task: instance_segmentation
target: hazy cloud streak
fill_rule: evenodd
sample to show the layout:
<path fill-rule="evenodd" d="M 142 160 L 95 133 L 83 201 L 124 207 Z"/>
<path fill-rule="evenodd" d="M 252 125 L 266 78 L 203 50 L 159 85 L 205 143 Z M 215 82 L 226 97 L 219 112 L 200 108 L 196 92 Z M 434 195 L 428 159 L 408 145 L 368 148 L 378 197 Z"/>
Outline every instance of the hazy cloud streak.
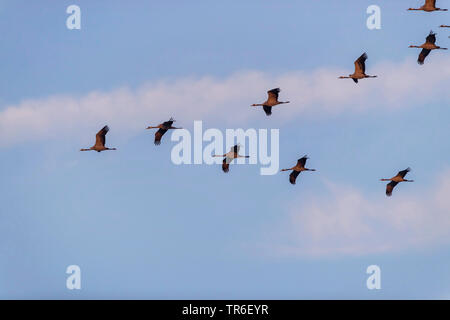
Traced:
<path fill-rule="evenodd" d="M 448 196 L 450 192 L 450 171 L 447 171 L 435 185 L 423 192 L 412 190 L 423 186 L 417 184 L 411 185 L 400 185 L 391 199 L 384 196 L 384 184 L 380 183 L 380 190 L 379 194 L 368 196 L 353 188 L 334 184 L 328 184 L 328 194 L 310 198 L 306 202 L 304 197 L 294 202 L 299 205 L 292 206 L 285 220 L 281 225 L 274 238 L 280 241 L 279 245 L 271 245 L 274 254 L 301 256 L 321 256 L 360 255 L 418 249 L 430 246 L 450 243 L 450 200 Z"/>
<path fill-rule="evenodd" d="M 383 111 L 404 108 L 439 99 L 449 98 L 450 58 L 436 55 L 427 65 L 420 67 L 411 58 L 399 64 L 386 62 L 370 66 L 370 73 L 379 75 L 379 79 L 366 79 L 356 85 L 350 80 L 338 80 L 337 76 L 352 73 L 351 64 L 348 70 L 328 69 L 319 69 L 308 73 L 299 71 L 278 75 L 270 75 L 265 73 L 252 71 L 236 73 L 222 79 L 207 76 L 199 78 L 187 78 L 171 81 L 162 81 L 146 84 L 135 90 L 123 88 L 107 92 L 93 92 L 80 97 L 76 97 L 65 95 L 33 100 L 26 100 L 16 105 L 4 107 L 0 114 L 0 146 L 7 146 L 22 142 L 60 137 L 67 138 L 75 135 L 83 130 L 91 132 L 97 130 L 99 126 L 106 124 L 125 135 L 133 135 L 150 123 L 157 124 L 171 116 L 180 119 L 185 123 L 190 123 L 194 120 L 220 120 L 223 124 L 235 127 L 243 125 L 258 112 L 262 114 L 262 110 L 251 109 L 250 104 L 263 102 L 266 98 L 266 90 L 278 86 L 282 88 L 281 100 L 290 100 L 292 104 L 274 107 L 283 109 L 282 113 L 275 109 L 275 116 L 287 122 L 295 115 L 324 117 L 345 112 L 363 112 L 370 109 Z"/>

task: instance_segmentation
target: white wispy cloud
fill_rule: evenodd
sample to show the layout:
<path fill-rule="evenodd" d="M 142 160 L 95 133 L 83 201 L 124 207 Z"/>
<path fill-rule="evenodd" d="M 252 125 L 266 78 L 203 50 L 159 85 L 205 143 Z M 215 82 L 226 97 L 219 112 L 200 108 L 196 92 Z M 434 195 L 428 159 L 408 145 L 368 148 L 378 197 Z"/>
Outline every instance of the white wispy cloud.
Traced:
<path fill-rule="evenodd" d="M 391 198 L 384 197 L 384 184 L 380 184 L 380 193 L 368 196 L 351 187 L 328 183 L 328 194 L 306 199 L 296 199 L 295 204 L 301 203 L 301 206 L 293 205 L 288 214 L 271 241 L 276 241 L 271 246 L 272 252 L 276 254 L 300 256 L 316 256 L 363 255 L 376 253 L 395 252 L 402 250 L 422 249 L 430 246 L 450 243 L 450 199 L 448 195 L 450 191 L 450 169 L 436 181 L 436 185 L 429 188 L 417 184 L 399 185 Z M 413 189 L 420 188 L 419 192 Z"/>
<path fill-rule="evenodd" d="M 275 113 L 278 119 L 287 120 L 298 114 L 305 116 L 324 116 L 348 112 L 363 112 L 369 109 L 384 111 L 408 107 L 430 102 L 437 98 L 449 98 L 450 60 L 448 56 L 435 54 L 424 66 L 418 66 L 414 60 L 408 59 L 400 63 L 386 62 L 369 66 L 369 74 L 378 74 L 380 78 L 363 80 L 357 86 L 350 80 L 338 80 L 337 76 L 352 73 L 352 65 L 346 70 L 327 68 L 306 72 L 298 71 L 275 75 L 253 71 L 236 73 L 222 79 L 208 76 L 196 78 L 187 78 L 171 81 L 160 81 L 146 84 L 135 90 L 122 88 L 108 92 L 94 91 L 80 97 L 66 95 L 54 96 L 42 99 L 26 100 L 14 105 L 3 107 L 0 113 L 0 146 L 13 145 L 20 142 L 47 139 L 59 137 L 64 138 L 74 136 L 80 132 L 91 131 L 106 123 L 122 134 L 133 135 L 150 123 L 159 123 L 172 115 L 186 123 L 190 123 L 194 120 L 220 120 L 226 125 L 241 126 L 258 112 L 250 107 L 251 103 L 262 102 L 266 99 L 266 90 L 278 86 L 282 88 L 281 100 L 290 100 L 291 104 L 277 107 L 284 111 Z"/>

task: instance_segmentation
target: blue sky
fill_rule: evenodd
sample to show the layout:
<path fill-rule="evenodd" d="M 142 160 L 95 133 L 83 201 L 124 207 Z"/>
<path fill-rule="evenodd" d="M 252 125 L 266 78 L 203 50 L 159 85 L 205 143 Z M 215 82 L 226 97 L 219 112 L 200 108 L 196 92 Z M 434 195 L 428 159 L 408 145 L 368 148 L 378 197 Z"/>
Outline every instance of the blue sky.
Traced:
<path fill-rule="evenodd" d="M 2 72 L 0 79 L 0 190 L 3 197 L 0 219 L 0 298 L 138 298 L 213 298 L 260 299 L 341 298 L 371 299 L 450 298 L 450 205 L 446 196 L 450 190 L 450 151 L 447 145 L 450 62 L 447 52 L 432 52 L 423 67 L 415 63 L 419 50 L 408 48 L 409 44 L 421 45 L 431 28 L 438 33 L 438 45 L 449 47 L 448 31 L 437 27 L 450 22 L 448 13 L 406 12 L 407 8 L 421 5 L 416 1 L 381 1 L 382 29 L 370 31 L 366 26 L 366 9 L 374 1 L 255 1 L 214 3 L 208 2 L 98 1 L 0 1 L 0 29 Z M 234 165 L 226 176 L 218 166 L 199 165 L 175 166 L 169 156 L 174 144 L 166 134 L 160 147 L 153 146 L 153 133 L 142 129 L 159 123 L 174 115 L 179 125 L 192 130 L 193 120 L 203 120 L 205 128 L 280 128 L 280 167 L 290 167 L 304 154 L 311 156 L 308 164 L 318 172 L 301 174 L 296 186 L 289 185 L 287 173 L 261 177 L 258 165 Z M 281 99 L 292 103 L 275 110 L 272 118 L 248 105 L 264 101 L 266 90 L 281 86 Z M 410 165 L 415 183 L 400 185 L 392 198 L 386 199 L 380 178 L 388 178 Z M 356 84 L 336 78 L 353 72 L 353 61 L 364 51 L 368 52 L 367 73 L 380 76 Z M 111 127 L 106 144 L 119 149 L 115 152 L 79 153 L 79 148 L 91 146 L 94 134 L 106 123 Z M 366 268 L 373 263 L 382 267 L 382 290 L 370 291 L 366 288 Z M 66 290 L 67 265 L 78 264 L 82 271 L 82 290 Z M 81 30 L 66 29 L 66 8 L 73 3 L 81 7 Z M 450 7 L 450 1 L 440 1 L 441 8 Z"/>

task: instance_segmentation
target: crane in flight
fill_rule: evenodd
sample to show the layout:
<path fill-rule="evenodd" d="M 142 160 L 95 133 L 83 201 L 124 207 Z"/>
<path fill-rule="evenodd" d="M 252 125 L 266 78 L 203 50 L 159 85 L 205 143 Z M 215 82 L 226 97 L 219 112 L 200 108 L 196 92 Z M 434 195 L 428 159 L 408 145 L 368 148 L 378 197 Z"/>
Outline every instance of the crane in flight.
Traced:
<path fill-rule="evenodd" d="M 154 143 L 155 145 L 159 145 L 161 144 L 161 140 L 163 136 L 168 130 L 173 129 L 183 129 L 181 128 L 173 127 L 173 123 L 177 120 L 175 120 L 171 117 L 169 120 L 162 123 L 156 126 L 150 126 L 145 129 L 152 129 L 156 128 L 159 129 L 155 134 Z"/>
<path fill-rule="evenodd" d="M 224 157 L 222 164 L 222 169 L 225 173 L 229 172 L 229 165 L 234 159 L 241 158 L 249 158 L 249 156 L 245 156 L 239 155 L 240 145 L 238 144 L 231 148 L 229 152 L 223 155 L 215 155 L 212 157 Z"/>
<path fill-rule="evenodd" d="M 273 107 L 280 104 L 285 104 L 290 103 L 289 101 L 283 102 L 278 101 L 279 93 L 281 91 L 280 88 L 274 88 L 276 89 L 272 89 L 267 92 L 268 96 L 268 98 L 264 103 L 258 104 L 253 104 L 250 106 L 262 106 L 267 116 L 270 116 L 272 113 L 272 107 Z"/>
<path fill-rule="evenodd" d="M 107 132 L 108 134 L 109 128 L 106 124 L 96 135 L 96 141 L 94 145 L 88 149 L 80 149 L 80 151 L 95 151 L 99 152 L 109 150 L 116 150 L 116 148 L 111 148 L 105 147 L 106 137 Z"/>
<path fill-rule="evenodd" d="M 423 11 L 427 12 L 440 11 L 448 11 L 448 9 L 444 9 L 438 8 L 436 6 L 436 0 L 426 0 L 424 5 L 419 8 L 409 8 L 408 11 Z"/>
<path fill-rule="evenodd" d="M 281 172 L 286 171 L 292 171 L 289 176 L 289 182 L 293 185 L 297 184 L 296 183 L 296 180 L 299 174 L 304 171 L 317 171 L 314 169 L 305 168 L 306 162 L 308 158 L 306 155 L 299 159 L 298 159 L 297 163 L 294 167 L 287 169 L 282 169 Z"/>
<path fill-rule="evenodd" d="M 368 58 L 367 54 L 363 53 L 354 63 L 355 67 L 355 71 L 354 73 L 349 75 L 350 76 L 340 76 L 339 79 L 352 79 L 357 84 L 359 79 L 370 78 L 375 78 L 378 76 L 373 76 L 365 74 L 366 67 L 365 62 Z"/>
<path fill-rule="evenodd" d="M 405 177 L 407 173 L 411 171 L 412 170 L 408 167 L 407 169 L 400 171 L 398 173 L 395 177 L 388 179 L 380 179 L 380 181 L 391 181 L 387 184 L 386 189 L 386 194 L 388 197 L 392 196 L 392 193 L 395 187 L 401 182 L 414 182 L 414 180 L 408 180 L 403 177 Z"/>
<path fill-rule="evenodd" d="M 413 45 L 409 46 L 409 48 L 422 48 L 422 50 L 419 55 L 418 60 L 417 59 L 418 64 L 423 65 L 427 56 L 429 55 L 432 50 L 447 50 L 447 48 L 442 48 L 438 46 L 435 44 L 436 40 L 436 33 L 434 33 L 431 30 L 429 34 L 426 38 L 426 42 L 423 44 L 419 46 Z"/>

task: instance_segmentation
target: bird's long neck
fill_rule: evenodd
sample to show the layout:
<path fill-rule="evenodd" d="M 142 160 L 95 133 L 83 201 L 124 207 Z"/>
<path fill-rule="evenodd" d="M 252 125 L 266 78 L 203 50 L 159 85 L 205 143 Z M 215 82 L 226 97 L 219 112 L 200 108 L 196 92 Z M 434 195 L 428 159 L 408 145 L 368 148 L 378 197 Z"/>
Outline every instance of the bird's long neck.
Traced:
<path fill-rule="evenodd" d="M 349 79 L 352 77 L 348 76 L 340 76 L 339 79 Z"/>
<path fill-rule="evenodd" d="M 313 169 L 305 168 L 305 171 L 316 171 L 316 169 Z"/>
<path fill-rule="evenodd" d="M 116 150 L 116 148 L 105 148 L 105 150 Z"/>
<path fill-rule="evenodd" d="M 417 11 L 424 10 L 422 8 L 409 8 L 408 11 Z"/>
<path fill-rule="evenodd" d="M 421 47 L 416 45 L 413 45 L 409 46 L 409 48 L 421 48 Z"/>
<path fill-rule="evenodd" d="M 392 181 L 392 179 L 380 179 L 380 181 Z"/>
<path fill-rule="evenodd" d="M 145 129 L 148 129 L 159 128 L 159 126 L 150 126 Z"/>
<path fill-rule="evenodd" d="M 410 180 L 404 179 L 403 182 L 414 182 L 414 180 Z"/>
<path fill-rule="evenodd" d="M 252 104 L 252 106 L 264 106 L 264 104 Z"/>
<path fill-rule="evenodd" d="M 93 149 L 80 149 L 80 151 L 91 151 Z"/>
<path fill-rule="evenodd" d="M 282 172 L 287 171 L 293 170 L 295 167 L 294 167 L 287 169 L 283 169 L 281 170 Z"/>

